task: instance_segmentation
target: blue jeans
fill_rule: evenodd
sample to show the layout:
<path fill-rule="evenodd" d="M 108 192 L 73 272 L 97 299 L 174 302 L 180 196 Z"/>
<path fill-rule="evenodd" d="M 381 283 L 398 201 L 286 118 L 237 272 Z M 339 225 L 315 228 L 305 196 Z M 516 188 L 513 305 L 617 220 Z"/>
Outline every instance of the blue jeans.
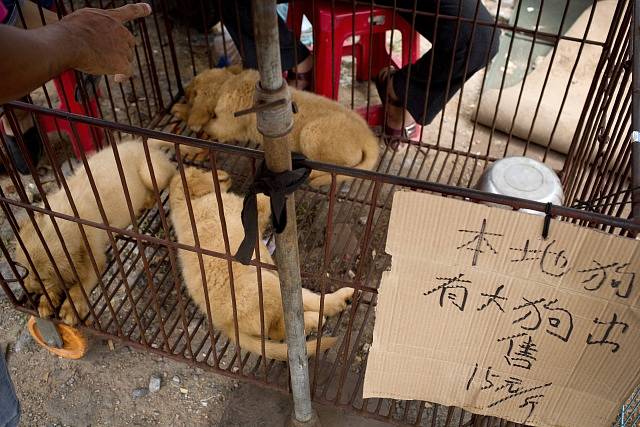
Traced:
<path fill-rule="evenodd" d="M 16 395 L 15 390 L 11 381 L 3 354 L 0 354 L 0 427 L 17 427 L 20 417 L 20 405 Z"/>

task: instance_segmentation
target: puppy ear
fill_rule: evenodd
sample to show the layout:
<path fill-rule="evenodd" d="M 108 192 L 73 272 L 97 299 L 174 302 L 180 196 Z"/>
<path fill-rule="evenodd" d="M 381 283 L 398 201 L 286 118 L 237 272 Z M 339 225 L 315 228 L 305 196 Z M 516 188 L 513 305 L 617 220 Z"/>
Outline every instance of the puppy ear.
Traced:
<path fill-rule="evenodd" d="M 241 73 L 242 71 L 242 66 L 240 65 L 232 65 L 226 68 L 231 73 L 237 75 Z"/>

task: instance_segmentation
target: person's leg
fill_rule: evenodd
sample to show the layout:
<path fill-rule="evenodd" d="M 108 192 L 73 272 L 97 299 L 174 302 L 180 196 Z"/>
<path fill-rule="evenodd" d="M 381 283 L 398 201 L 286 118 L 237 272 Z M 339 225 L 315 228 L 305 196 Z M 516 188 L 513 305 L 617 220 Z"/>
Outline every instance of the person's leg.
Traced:
<path fill-rule="evenodd" d="M 4 351 L 0 351 L 0 426 L 13 427 L 18 425 L 20 418 L 20 405 L 18 400 L 6 366 Z"/>
<path fill-rule="evenodd" d="M 239 0 L 235 2 L 224 2 L 220 12 L 224 24 L 243 57 L 244 66 L 250 68 L 257 68 L 256 46 L 253 31 L 253 24 L 250 0 Z M 282 68 L 284 70 L 294 69 L 298 72 L 308 71 L 303 69 L 296 69 L 296 66 L 304 64 L 311 68 L 310 56 L 310 52 L 300 41 L 296 39 L 292 31 L 289 30 L 285 22 L 278 15 L 278 25 L 280 37 L 280 45 Z"/>
<path fill-rule="evenodd" d="M 393 90 L 401 104 L 405 102 L 405 92 L 409 93 L 406 99 L 407 109 L 416 120 L 423 124 L 429 124 L 444 107 L 446 103 L 462 86 L 465 80 L 486 66 L 491 59 L 497 54 L 500 32 L 491 26 L 495 20 L 479 0 L 430 0 L 418 2 L 418 8 L 422 11 L 454 17 L 454 19 L 442 17 L 436 22 L 433 16 L 416 16 L 416 30 L 432 42 L 433 48 L 411 66 L 411 76 L 406 66 L 393 75 Z M 398 7 L 413 7 L 413 0 L 398 0 Z M 456 18 L 459 17 L 476 22 L 459 22 Z"/>

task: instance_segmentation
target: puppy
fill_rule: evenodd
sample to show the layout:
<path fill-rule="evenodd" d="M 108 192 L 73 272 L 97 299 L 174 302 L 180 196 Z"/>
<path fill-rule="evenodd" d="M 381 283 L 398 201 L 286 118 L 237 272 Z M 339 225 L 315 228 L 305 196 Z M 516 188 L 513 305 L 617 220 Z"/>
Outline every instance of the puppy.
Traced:
<path fill-rule="evenodd" d="M 41 296 L 38 309 L 40 316 L 49 318 L 64 299 L 59 312 L 60 318 L 67 324 L 74 325 L 78 322 L 70 302 L 65 296 L 64 289 L 68 292 L 80 316 L 84 318 L 90 311 L 83 294 L 81 288 L 89 295 L 99 280 L 88 252 L 93 255 L 99 274 L 104 270 L 106 263 L 105 251 L 109 243 L 109 237 L 105 231 L 89 226 L 83 226 L 88 242 L 86 247 L 77 223 L 57 218 L 56 221 L 70 257 L 70 263 L 56 232 L 50 216 L 35 212 L 35 221 L 58 268 L 61 277 L 59 277 L 31 220 L 27 218 L 21 226 L 19 234 L 54 307 L 49 304 L 46 297 Z M 112 148 L 108 147 L 90 157 L 88 163 L 94 181 L 109 225 L 119 228 L 125 228 L 131 224 L 131 218 Z M 151 207 L 154 202 L 153 184 L 142 142 L 129 141 L 118 144 L 118 151 L 134 215 L 138 215 L 144 208 Z M 66 181 L 80 218 L 99 223 L 104 223 L 85 168 L 81 167 Z M 150 156 L 158 190 L 166 188 L 176 169 L 161 151 L 150 148 Z M 16 260 L 30 271 L 25 280 L 25 287 L 30 292 L 39 294 L 43 291 L 21 247 L 16 244 Z M 63 187 L 47 197 L 52 210 L 66 215 L 75 216 Z M 77 271 L 78 278 L 73 271 L 73 266 Z"/>
<path fill-rule="evenodd" d="M 181 120 L 186 121 L 189 128 L 195 132 L 199 132 L 204 124 L 216 113 L 214 109 L 221 91 L 221 87 L 227 80 L 241 71 L 241 67 L 233 66 L 226 68 L 218 68 L 208 69 L 196 75 L 190 83 L 185 88 L 185 97 L 187 100 L 187 104 L 175 104 L 172 109 L 172 113 Z"/>
<path fill-rule="evenodd" d="M 205 249 L 221 252 L 225 251 L 222 229 L 212 175 L 210 171 L 186 168 L 185 176 L 199 239 Z M 240 343 L 241 348 L 256 354 L 261 354 L 261 329 L 258 287 L 255 267 L 233 263 L 233 280 L 235 292 Z M 235 336 L 234 318 L 230 290 L 230 278 L 227 261 L 223 259 L 204 255 L 203 260 L 213 324 L 233 340 Z M 279 280 L 275 272 L 262 270 L 264 321 L 266 335 L 265 344 L 266 356 L 277 360 L 287 360 L 287 345 L 279 342 L 285 338 L 285 332 Z M 176 174 L 170 183 L 170 196 L 171 218 L 178 241 L 188 245 L 194 245 L 194 237 L 185 199 L 185 192 L 180 174 Z M 206 312 L 206 303 L 198 257 L 194 251 L 178 250 L 185 284 L 191 297 L 202 312 Z M 221 195 L 230 246 L 237 249 L 244 235 L 240 214 L 243 206 L 243 197 L 225 192 Z M 303 288 L 304 320 L 306 333 L 318 330 L 320 296 Z M 333 316 L 344 310 L 353 293 L 353 289 L 344 288 L 325 296 L 324 315 Z M 259 196 L 258 202 L 260 234 L 266 228 L 270 214 L 269 199 L 264 196 Z M 231 186 L 227 173 L 218 172 L 222 190 L 226 191 Z M 261 262 L 273 263 L 265 245 L 260 244 Z M 337 340 L 332 337 L 324 337 L 321 342 L 321 351 L 330 348 Z M 316 350 L 316 340 L 307 341 L 307 352 L 312 356 Z"/>
<path fill-rule="evenodd" d="M 298 105 L 298 113 L 294 115 L 294 124 L 291 136 L 291 151 L 299 152 L 312 160 L 360 169 L 372 170 L 378 162 L 379 150 L 378 140 L 362 117 L 355 112 L 330 99 L 307 92 L 290 88 L 293 101 Z M 235 117 L 235 112 L 249 108 L 253 105 L 256 84 L 259 80 L 259 73 L 254 70 L 240 71 L 237 67 L 232 69 L 205 71 L 189 85 L 190 91 L 187 95 L 188 103 L 174 105 L 174 112 L 186 119 L 189 126 L 194 130 L 202 129 L 211 137 L 221 142 L 239 141 L 243 142 L 250 141 L 262 144 L 263 138 L 256 128 L 256 114 L 251 114 Z M 312 171 L 309 182 L 314 188 L 331 184 L 331 175 L 321 171 Z M 197 96 L 204 90 L 201 86 L 208 86 L 217 96 Z M 345 181 L 352 178 L 340 175 L 337 181 Z"/>

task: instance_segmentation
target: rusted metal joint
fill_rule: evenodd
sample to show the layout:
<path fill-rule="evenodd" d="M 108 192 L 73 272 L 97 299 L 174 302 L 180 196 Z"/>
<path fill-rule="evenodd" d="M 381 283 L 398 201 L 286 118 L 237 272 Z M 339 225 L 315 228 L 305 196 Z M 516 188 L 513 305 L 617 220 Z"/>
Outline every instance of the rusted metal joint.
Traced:
<path fill-rule="evenodd" d="M 257 113 L 276 106 L 285 105 L 287 100 L 283 98 L 269 103 L 256 105 L 248 109 L 238 111 L 234 113 L 234 117 L 241 117 L 241 116 L 253 113 Z M 297 115 L 298 109 L 297 104 L 292 101 L 291 104 L 293 113 Z"/>
<path fill-rule="evenodd" d="M 282 98 L 268 103 L 254 105 L 254 106 L 248 109 L 238 111 L 234 113 L 234 117 L 238 117 L 253 113 L 257 113 L 275 107 L 286 104 L 286 99 Z"/>
<path fill-rule="evenodd" d="M 257 128 L 260 133 L 266 137 L 275 138 L 281 137 L 289 133 L 293 127 L 292 106 L 291 95 L 287 83 L 283 80 L 282 86 L 274 91 L 264 90 L 259 82 L 257 83 L 254 98 L 257 117 Z"/>

